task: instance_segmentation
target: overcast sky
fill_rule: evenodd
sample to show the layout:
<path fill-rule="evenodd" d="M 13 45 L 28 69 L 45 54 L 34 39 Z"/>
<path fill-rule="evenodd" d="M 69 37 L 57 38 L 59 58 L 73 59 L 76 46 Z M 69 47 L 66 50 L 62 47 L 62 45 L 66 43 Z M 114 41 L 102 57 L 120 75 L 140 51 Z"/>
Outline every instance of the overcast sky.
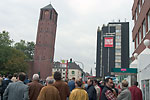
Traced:
<path fill-rule="evenodd" d="M 55 56 L 54 60 L 59 61 L 63 59 L 68 60 L 71 58 L 75 61 L 79 61 L 83 63 L 84 65 L 84 70 L 88 72 L 90 72 L 91 68 L 93 69 L 93 73 L 95 73 L 95 66 L 97 66 L 93 63 L 96 62 L 96 52 L 97 30 L 98 26 L 102 27 L 103 24 L 107 24 L 109 22 L 115 21 L 115 22 L 119 20 L 119 19 L 124 22 L 126 18 L 126 21 L 130 22 L 130 33 L 131 34 L 133 25 L 132 17 L 132 13 L 131 11 L 133 3 L 133 0 L 4 0 L 0 3 L 0 33 L 4 30 L 10 32 L 11 39 L 12 39 L 16 42 L 20 41 L 22 39 L 28 41 L 36 41 L 37 28 L 38 24 L 39 16 L 40 12 L 40 8 L 47 6 L 50 2 L 51 1 L 52 6 L 54 7 L 58 14 L 57 30 L 56 35 L 55 52 L 54 56 Z M 133 51 L 133 47 L 131 44 L 132 43 L 130 35 L 130 56 Z M 79 62 L 78 65 L 82 66 Z"/>

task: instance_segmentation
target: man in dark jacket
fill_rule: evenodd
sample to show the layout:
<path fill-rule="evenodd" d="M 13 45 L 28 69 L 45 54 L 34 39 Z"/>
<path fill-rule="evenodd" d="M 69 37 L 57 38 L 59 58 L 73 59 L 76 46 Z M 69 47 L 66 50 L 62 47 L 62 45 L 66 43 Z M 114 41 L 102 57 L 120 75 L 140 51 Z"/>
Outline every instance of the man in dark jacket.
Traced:
<path fill-rule="evenodd" d="M 112 89 L 113 83 L 113 82 L 112 78 L 106 78 L 105 81 L 105 86 L 102 91 L 101 100 L 117 100 L 114 94 Z"/>
<path fill-rule="evenodd" d="M 93 85 L 93 80 L 92 79 L 88 79 L 87 84 L 88 84 L 87 91 L 89 99 L 90 100 L 96 100 L 97 99 L 97 95 L 95 94 L 97 94 L 96 91 L 96 90 Z"/>
<path fill-rule="evenodd" d="M 1 96 L 1 100 L 3 100 L 3 94 L 5 90 L 9 84 L 9 83 L 13 82 L 11 80 L 12 76 L 13 75 L 9 74 L 5 76 L 7 77 L 3 79 L 5 80 L 2 81 L 2 87 Z"/>

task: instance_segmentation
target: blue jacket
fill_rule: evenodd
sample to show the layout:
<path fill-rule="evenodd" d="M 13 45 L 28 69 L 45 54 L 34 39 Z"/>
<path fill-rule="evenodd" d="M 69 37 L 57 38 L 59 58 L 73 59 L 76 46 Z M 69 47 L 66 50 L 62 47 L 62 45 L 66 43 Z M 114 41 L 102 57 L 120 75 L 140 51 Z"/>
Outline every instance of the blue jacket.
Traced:
<path fill-rule="evenodd" d="M 72 80 L 68 82 L 68 85 L 71 92 L 75 87 L 75 82 Z"/>

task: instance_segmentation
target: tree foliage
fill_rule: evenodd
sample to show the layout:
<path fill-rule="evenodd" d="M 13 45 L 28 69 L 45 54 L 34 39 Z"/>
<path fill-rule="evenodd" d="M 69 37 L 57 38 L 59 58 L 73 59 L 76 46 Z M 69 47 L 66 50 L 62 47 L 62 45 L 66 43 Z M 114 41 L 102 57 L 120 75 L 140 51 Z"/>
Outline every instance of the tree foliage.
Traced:
<path fill-rule="evenodd" d="M 23 52 L 22 54 L 22 52 L 11 47 L 2 47 L 4 48 L 0 48 L 0 55 L 2 55 L 0 58 L 0 70 L 1 68 L 0 73 L 4 74 L 9 73 L 11 73 L 12 74 L 16 72 L 26 72 L 28 68 L 28 65 L 26 61 L 25 63 L 25 58 L 26 58 L 24 54 Z"/>
<path fill-rule="evenodd" d="M 15 43 L 14 47 L 19 50 L 23 52 L 24 52 L 24 53 L 26 56 L 28 60 L 33 60 L 34 51 L 35 47 L 35 43 L 33 42 L 25 42 L 25 40 L 20 40 L 20 42 Z"/>
<path fill-rule="evenodd" d="M 13 40 L 10 40 L 9 33 L 10 32 L 2 31 L 0 34 L 0 46 L 11 46 L 11 45 L 13 42 Z"/>
<path fill-rule="evenodd" d="M 28 64 L 26 60 L 31 59 L 33 59 L 34 47 L 34 42 L 27 42 L 27 43 L 23 40 L 22 40 L 14 45 L 15 46 L 12 46 L 13 40 L 10 39 L 9 32 L 3 31 L 4 32 L 0 32 L 0 74 L 12 73 L 10 74 L 12 74 L 16 72 L 23 72 L 21 71 L 26 72 L 28 69 Z"/>

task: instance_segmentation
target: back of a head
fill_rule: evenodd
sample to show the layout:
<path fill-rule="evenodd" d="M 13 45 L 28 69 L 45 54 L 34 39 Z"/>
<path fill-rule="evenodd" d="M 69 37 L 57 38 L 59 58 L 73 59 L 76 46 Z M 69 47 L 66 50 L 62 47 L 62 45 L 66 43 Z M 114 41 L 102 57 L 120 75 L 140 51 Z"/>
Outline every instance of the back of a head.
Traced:
<path fill-rule="evenodd" d="M 72 80 L 75 80 L 75 77 L 72 77 Z"/>
<path fill-rule="evenodd" d="M 21 81 L 24 81 L 26 77 L 26 74 L 24 72 L 20 72 L 18 76 L 19 76 L 19 80 Z"/>
<path fill-rule="evenodd" d="M 94 81 L 94 83 L 98 84 L 98 82 L 95 78 Z"/>
<path fill-rule="evenodd" d="M 14 72 L 13 77 L 17 77 L 18 75 L 19 74 L 15 73 Z"/>
<path fill-rule="evenodd" d="M 138 82 L 134 82 L 134 85 L 137 86 L 138 86 Z"/>
<path fill-rule="evenodd" d="M 82 82 L 79 80 L 77 80 L 76 83 L 78 86 L 79 87 L 83 86 L 82 85 Z"/>
<path fill-rule="evenodd" d="M 124 87 L 128 87 L 128 81 L 124 80 L 122 82 L 122 86 Z"/>
<path fill-rule="evenodd" d="M 38 74 L 34 74 L 32 78 L 34 81 L 38 81 L 39 79 L 39 75 Z"/>
<path fill-rule="evenodd" d="M 58 71 L 57 70 L 54 74 L 54 78 L 57 82 L 57 80 L 61 80 L 61 73 Z"/>
<path fill-rule="evenodd" d="M 46 82 L 49 84 L 53 84 L 54 83 L 54 79 L 50 76 L 46 78 Z"/>
<path fill-rule="evenodd" d="M 13 76 L 10 74 L 8 74 L 8 78 L 11 79 Z"/>

